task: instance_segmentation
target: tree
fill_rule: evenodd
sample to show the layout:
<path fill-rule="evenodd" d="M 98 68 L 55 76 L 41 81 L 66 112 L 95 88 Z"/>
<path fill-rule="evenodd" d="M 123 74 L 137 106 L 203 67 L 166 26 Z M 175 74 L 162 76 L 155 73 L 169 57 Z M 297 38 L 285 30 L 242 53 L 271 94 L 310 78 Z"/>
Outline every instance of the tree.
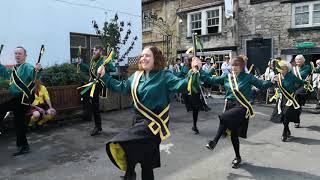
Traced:
<path fill-rule="evenodd" d="M 106 51 L 105 53 L 107 54 L 110 52 L 111 48 L 113 48 L 115 53 L 115 59 L 119 62 L 123 61 L 128 55 L 133 48 L 135 44 L 135 41 L 139 38 L 136 36 L 132 37 L 131 24 L 130 22 L 118 21 L 118 16 L 119 15 L 115 14 L 114 18 L 109 21 L 105 21 L 102 30 L 100 30 L 95 20 L 92 22 L 97 34 L 101 37 L 102 44 Z M 120 54 L 120 49 L 122 48 L 127 48 L 125 52 L 122 54 Z M 129 47 L 126 46 L 129 41 L 130 43 Z M 125 30 L 126 28 L 126 32 L 124 32 Z"/>

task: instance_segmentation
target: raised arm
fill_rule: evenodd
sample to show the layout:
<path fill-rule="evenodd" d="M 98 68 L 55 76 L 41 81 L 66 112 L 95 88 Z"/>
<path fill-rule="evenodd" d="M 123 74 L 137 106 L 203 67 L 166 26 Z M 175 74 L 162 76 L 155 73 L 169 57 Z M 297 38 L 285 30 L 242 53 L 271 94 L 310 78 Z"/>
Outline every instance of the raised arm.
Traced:
<path fill-rule="evenodd" d="M 266 89 L 272 86 L 274 84 L 271 81 L 267 80 L 261 80 L 255 77 L 254 75 L 250 74 L 249 73 L 250 78 L 250 82 L 251 84 L 259 89 Z"/>
<path fill-rule="evenodd" d="M 166 73 L 165 74 L 165 80 L 168 90 L 168 91 L 173 92 L 187 92 L 188 78 L 180 78 L 173 74 L 173 73 L 168 72 Z"/>
<path fill-rule="evenodd" d="M 11 75 L 11 70 L 9 70 L 4 66 L 1 64 L 0 65 L 0 77 L 4 79 L 5 80 L 9 80 Z"/>
<path fill-rule="evenodd" d="M 124 94 L 130 94 L 131 92 L 131 84 L 133 80 L 134 74 L 130 76 L 127 80 L 124 80 L 120 81 L 115 79 L 111 76 L 106 73 L 104 76 L 103 80 L 105 81 L 107 87 L 112 91 L 118 92 Z"/>
<path fill-rule="evenodd" d="M 80 67 L 80 71 L 85 73 L 89 73 L 89 65 L 84 63 L 80 63 L 79 65 Z"/>
<path fill-rule="evenodd" d="M 226 77 L 226 75 L 218 76 L 212 76 L 206 72 L 202 70 L 200 70 L 200 80 L 207 84 L 213 85 L 218 84 L 219 84 L 223 85 L 224 83 L 224 81 Z"/>

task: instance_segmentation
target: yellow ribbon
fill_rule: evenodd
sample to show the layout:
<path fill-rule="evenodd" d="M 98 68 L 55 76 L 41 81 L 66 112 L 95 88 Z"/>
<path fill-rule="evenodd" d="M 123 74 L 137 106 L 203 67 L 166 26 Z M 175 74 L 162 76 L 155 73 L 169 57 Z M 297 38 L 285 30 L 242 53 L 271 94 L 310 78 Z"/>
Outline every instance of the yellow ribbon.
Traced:
<path fill-rule="evenodd" d="M 276 100 L 280 98 L 279 89 L 275 89 L 275 93 L 269 100 L 269 102 L 273 102 L 271 101 Z"/>

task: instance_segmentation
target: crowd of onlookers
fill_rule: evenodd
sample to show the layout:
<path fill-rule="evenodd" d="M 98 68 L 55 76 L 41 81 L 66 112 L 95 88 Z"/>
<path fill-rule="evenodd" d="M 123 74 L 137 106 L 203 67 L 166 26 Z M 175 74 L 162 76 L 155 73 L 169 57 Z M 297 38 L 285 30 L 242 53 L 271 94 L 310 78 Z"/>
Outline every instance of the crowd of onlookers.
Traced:
<path fill-rule="evenodd" d="M 213 76 L 220 76 L 229 74 L 231 71 L 230 58 L 226 55 L 223 62 L 220 66 L 220 69 L 217 69 L 217 63 L 213 62 L 211 58 L 207 58 L 203 60 L 204 62 L 202 69 Z M 254 68 L 246 66 L 245 71 L 252 74 L 261 79 L 267 80 L 271 80 L 275 75 L 274 67 L 273 63 L 276 59 L 280 60 L 281 58 L 279 57 L 275 59 L 270 59 L 266 68 L 264 72 L 253 66 Z M 252 104 L 256 101 L 270 103 L 269 101 L 270 97 L 274 95 L 275 91 L 274 88 L 270 88 L 267 90 L 258 90 L 257 88 L 253 87 L 252 91 L 254 96 L 251 102 Z M 178 58 L 174 61 L 173 61 L 168 65 L 167 69 L 178 76 L 182 74 L 182 70 L 184 66 L 188 66 L 187 57 L 182 60 Z M 320 74 L 315 73 L 312 77 L 312 84 L 314 89 L 314 93 L 312 95 L 317 97 L 316 109 L 320 109 Z M 213 89 L 219 94 L 223 94 L 223 90 L 222 86 L 217 87 L 213 87 L 203 84 L 204 93 L 204 97 L 208 98 L 212 96 L 211 94 Z M 180 94 L 176 94 L 175 97 L 177 101 L 183 102 L 183 99 Z M 316 61 L 315 67 L 320 67 L 320 59 Z M 295 57 L 297 58 L 301 58 L 305 60 L 301 54 Z M 296 65 L 295 64 L 295 58 L 291 62 L 292 66 Z M 242 56 L 246 61 L 248 64 L 248 59 L 246 56 Z"/>

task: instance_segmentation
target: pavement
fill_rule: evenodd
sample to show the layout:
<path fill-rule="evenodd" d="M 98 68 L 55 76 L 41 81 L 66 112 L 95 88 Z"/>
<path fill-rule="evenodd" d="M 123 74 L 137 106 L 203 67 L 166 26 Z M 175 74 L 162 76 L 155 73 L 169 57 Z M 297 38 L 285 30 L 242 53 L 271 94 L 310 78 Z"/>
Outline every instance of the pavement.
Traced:
<path fill-rule="evenodd" d="M 155 180 L 187 180 L 262 179 L 296 180 L 305 179 L 320 179 L 320 115 L 306 112 L 302 113 L 302 127 L 297 129 L 290 125 L 292 137 L 285 143 L 280 140 L 283 125 L 269 121 L 273 108 L 256 104 L 255 106 L 256 116 L 250 120 L 247 139 L 240 139 L 240 147 L 243 163 L 239 169 L 231 169 L 231 161 L 235 157 L 229 136 L 221 139 L 214 151 L 210 151 L 205 148 L 206 142 L 215 135 L 219 122 L 217 116 L 223 109 L 223 96 L 216 96 L 208 101 L 212 110 L 208 112 L 200 112 L 199 116 L 198 127 L 200 131 L 200 135 L 194 135 L 191 130 L 192 122 L 192 113 L 187 113 L 183 104 L 172 102 L 170 113 L 171 118 L 170 127 L 172 136 L 161 144 L 161 168 L 155 169 Z M 19 157 L 12 157 L 11 153 L 15 150 L 15 137 L 13 133 L 0 135 L 0 180 L 119 180 L 123 173 L 112 164 L 105 153 L 105 143 L 115 135 L 131 125 L 133 114 L 131 109 L 103 113 L 103 134 L 93 138 L 89 135 L 94 123 L 80 120 L 71 121 L 62 125 L 39 131 L 29 133 L 28 137 L 32 152 Z M 140 165 L 136 167 L 138 180 L 140 178 Z"/>

